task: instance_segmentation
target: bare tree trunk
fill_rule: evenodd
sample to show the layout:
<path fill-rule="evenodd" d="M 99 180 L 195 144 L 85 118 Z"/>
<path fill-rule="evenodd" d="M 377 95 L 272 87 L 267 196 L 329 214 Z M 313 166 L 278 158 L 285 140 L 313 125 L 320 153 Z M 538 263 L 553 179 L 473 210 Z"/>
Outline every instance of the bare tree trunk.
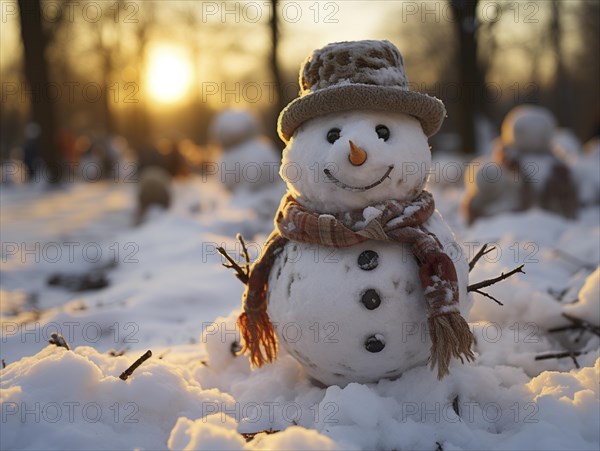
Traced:
<path fill-rule="evenodd" d="M 559 1 L 553 0 L 551 4 L 552 13 L 550 23 L 550 38 L 551 46 L 555 61 L 554 98 L 554 110 L 557 115 L 558 123 L 564 126 L 572 126 L 572 111 L 570 103 L 571 94 L 570 84 L 567 78 L 566 69 L 563 60 L 563 54 L 561 45 L 562 37 L 561 10 L 562 8 Z"/>
<path fill-rule="evenodd" d="M 139 102 L 135 104 L 133 123 L 133 132 L 130 140 L 132 147 L 138 151 L 152 145 L 151 122 L 148 110 L 148 100 L 144 94 L 142 89 L 143 79 L 139 70 L 136 85 L 142 94 L 139 98 Z M 146 54 L 150 24 L 148 23 L 140 23 L 137 32 L 138 49 L 139 53 L 138 58 L 138 66 L 143 70 L 146 66 Z"/>
<path fill-rule="evenodd" d="M 111 107 L 111 86 L 110 82 L 113 69 L 113 55 L 118 52 L 119 40 L 115 39 L 114 45 L 109 45 L 105 40 L 106 32 L 105 27 L 111 26 L 103 21 L 96 25 L 97 36 L 96 51 L 101 57 L 100 67 L 100 71 L 102 78 L 102 106 L 102 119 L 105 133 L 111 135 L 115 134 L 115 122 L 113 116 L 113 111 Z M 111 31 L 116 34 L 117 29 Z"/>
<path fill-rule="evenodd" d="M 102 50 L 103 64 L 103 78 L 102 82 L 103 86 L 103 101 L 102 105 L 103 113 L 104 130 L 107 134 L 112 135 L 116 133 L 115 122 L 113 118 L 113 114 L 110 103 L 111 103 L 111 95 L 110 76 L 113 70 L 112 63 L 111 53 L 109 49 L 103 48 Z"/>
<path fill-rule="evenodd" d="M 274 119 L 270 125 L 269 129 L 270 133 L 268 134 L 274 139 L 274 143 L 279 141 L 276 129 L 276 121 L 280 112 L 284 106 L 284 92 L 283 79 L 281 73 L 278 57 L 279 31 L 279 19 L 277 11 L 277 0 L 272 0 L 272 13 L 270 19 L 271 44 L 270 66 L 275 87 L 276 98 L 273 105 Z"/>
<path fill-rule="evenodd" d="M 55 137 L 56 131 L 54 109 L 46 94 L 49 84 L 48 66 L 45 55 L 49 40 L 43 29 L 40 0 L 18 0 L 22 40 L 24 48 L 24 70 L 26 78 L 31 90 L 31 117 L 41 128 L 40 142 L 41 152 L 41 157 L 47 167 L 47 182 L 56 183 L 60 181 L 61 174 L 59 149 Z"/>
<path fill-rule="evenodd" d="M 454 17 L 454 22 L 458 36 L 459 70 L 459 82 L 462 92 L 460 107 L 459 130 L 461 138 L 463 152 L 468 153 L 476 152 L 476 136 L 475 121 L 478 113 L 483 111 L 481 98 L 484 89 L 483 78 L 477 59 L 477 43 L 476 36 L 477 28 L 476 13 L 478 0 L 451 0 L 450 4 Z"/>

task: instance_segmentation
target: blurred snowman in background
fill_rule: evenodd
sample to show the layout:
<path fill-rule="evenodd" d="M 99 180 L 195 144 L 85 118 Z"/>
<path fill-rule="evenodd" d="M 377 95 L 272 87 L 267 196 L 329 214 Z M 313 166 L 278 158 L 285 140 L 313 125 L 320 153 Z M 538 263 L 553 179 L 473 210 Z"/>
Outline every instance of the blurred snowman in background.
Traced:
<path fill-rule="evenodd" d="M 471 224 L 480 217 L 487 217 L 506 212 L 526 210 L 535 206 L 568 218 L 576 218 L 578 210 L 578 188 L 571 169 L 563 159 L 556 156 L 552 141 L 557 123 L 550 111 L 542 107 L 531 105 L 519 105 L 509 112 L 503 121 L 500 137 L 496 139 L 491 157 L 481 157 L 471 163 L 473 170 L 467 171 L 471 176 L 465 178 L 465 196 L 463 200 L 462 210 L 467 222 Z M 563 136 L 562 141 L 568 142 L 569 149 L 563 152 L 565 158 L 573 156 L 572 141 Z"/>
<path fill-rule="evenodd" d="M 268 220 L 270 223 L 285 190 L 285 186 L 278 175 L 281 159 L 280 153 L 275 146 L 268 138 L 261 134 L 261 128 L 257 118 L 251 111 L 240 109 L 227 109 L 218 114 L 212 123 L 209 131 L 211 142 L 218 150 L 219 157 L 217 161 L 215 174 L 219 180 L 232 194 L 232 203 L 244 208 L 251 209 L 260 221 Z"/>

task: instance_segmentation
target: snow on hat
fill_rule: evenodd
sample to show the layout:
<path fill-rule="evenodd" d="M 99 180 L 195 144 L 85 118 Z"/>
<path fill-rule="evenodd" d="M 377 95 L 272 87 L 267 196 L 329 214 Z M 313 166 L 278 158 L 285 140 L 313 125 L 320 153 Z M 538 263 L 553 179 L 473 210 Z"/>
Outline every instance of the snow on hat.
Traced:
<path fill-rule="evenodd" d="M 280 114 L 278 124 L 278 133 L 282 140 L 287 142 L 302 123 L 312 118 L 330 113 L 362 109 L 405 113 L 416 117 L 421 123 L 424 133 L 428 136 L 432 136 L 439 130 L 446 113 L 443 103 L 438 99 L 419 92 L 411 91 L 404 67 L 403 59 L 398 49 L 389 41 L 366 40 L 362 41 L 332 43 L 315 51 L 305 60 L 300 69 L 299 83 L 301 88 L 300 97 L 292 101 Z"/>
<path fill-rule="evenodd" d="M 556 120 L 550 111 L 543 107 L 534 105 L 524 104 L 512 109 L 506 116 L 502 124 L 501 131 L 501 141 L 506 146 L 512 146 L 519 150 L 526 152 L 543 152 L 545 153 L 550 151 L 552 136 L 556 126 Z"/>

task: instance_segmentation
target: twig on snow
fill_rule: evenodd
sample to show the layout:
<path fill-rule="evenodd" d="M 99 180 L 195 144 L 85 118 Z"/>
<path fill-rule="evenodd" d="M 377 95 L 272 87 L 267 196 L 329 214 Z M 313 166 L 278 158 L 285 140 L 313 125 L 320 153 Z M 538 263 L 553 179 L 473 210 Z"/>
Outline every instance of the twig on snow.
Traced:
<path fill-rule="evenodd" d="M 274 430 L 271 428 L 269 429 L 252 433 L 241 433 L 241 434 L 247 442 L 249 442 L 254 439 L 256 435 L 263 433 L 264 433 L 268 435 L 280 432 L 280 430 Z"/>
<path fill-rule="evenodd" d="M 70 350 L 70 348 L 67 342 L 62 335 L 61 335 L 57 333 L 51 333 L 51 338 L 47 341 L 51 344 L 53 344 L 59 347 L 62 347 L 66 349 L 66 350 Z"/>
<path fill-rule="evenodd" d="M 168 349 L 166 350 L 156 358 L 160 359 L 163 359 L 165 355 L 169 353 L 171 350 L 172 349 Z"/>
<path fill-rule="evenodd" d="M 535 360 L 557 359 L 569 357 L 571 358 L 577 369 L 581 368 L 575 356 L 583 355 L 583 352 L 577 351 L 566 351 L 566 352 L 543 354 L 535 356 Z"/>
<path fill-rule="evenodd" d="M 133 373 L 138 367 L 152 356 L 152 352 L 149 349 L 146 353 L 139 358 L 128 368 L 118 377 L 125 382 Z"/>
<path fill-rule="evenodd" d="M 461 417 L 460 412 L 460 404 L 459 397 L 460 396 L 456 395 L 452 402 L 452 407 L 457 416 Z"/>
<path fill-rule="evenodd" d="M 576 330 L 580 329 L 588 331 L 600 337 L 600 327 L 594 325 L 586 321 L 566 313 L 562 313 L 562 316 L 569 320 L 572 324 L 565 326 L 554 328 L 547 330 L 552 333 L 555 332 L 559 332 L 569 330 Z"/>
<path fill-rule="evenodd" d="M 568 287 L 559 291 L 549 288 L 547 290 L 548 294 L 549 294 L 557 300 L 560 301 L 562 301 L 562 299 L 567 292 L 569 288 Z"/>
<path fill-rule="evenodd" d="M 553 249 L 552 252 L 557 256 L 561 258 L 566 261 L 567 261 L 580 268 L 583 268 L 590 271 L 594 271 L 596 269 L 596 265 L 592 263 L 583 260 L 564 251 L 560 249 Z"/>

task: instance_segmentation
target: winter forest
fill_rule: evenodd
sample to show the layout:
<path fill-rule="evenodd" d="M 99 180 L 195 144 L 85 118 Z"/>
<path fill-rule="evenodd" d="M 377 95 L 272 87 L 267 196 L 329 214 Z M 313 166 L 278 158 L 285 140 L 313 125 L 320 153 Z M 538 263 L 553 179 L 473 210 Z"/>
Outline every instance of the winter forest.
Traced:
<path fill-rule="evenodd" d="M 597 0 L 257 1 L 0 0 L 0 324 L 0 450 L 75 450 L 599 450 L 600 444 L 600 4 Z"/>

